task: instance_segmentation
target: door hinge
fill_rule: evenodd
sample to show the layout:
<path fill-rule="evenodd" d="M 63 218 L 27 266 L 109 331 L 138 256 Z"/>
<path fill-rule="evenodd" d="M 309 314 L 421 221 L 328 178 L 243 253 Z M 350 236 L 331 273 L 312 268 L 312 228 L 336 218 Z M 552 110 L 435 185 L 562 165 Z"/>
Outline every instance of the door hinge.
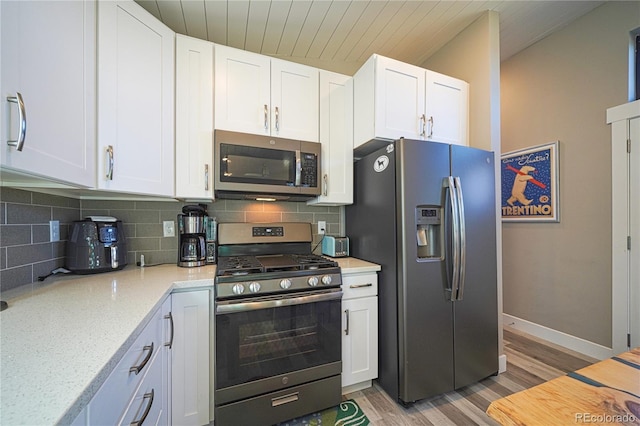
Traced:
<path fill-rule="evenodd" d="M 627 250 L 631 250 L 631 236 L 628 236 L 627 239 Z"/>
<path fill-rule="evenodd" d="M 627 153 L 631 153 L 631 140 L 629 139 L 627 139 Z"/>
<path fill-rule="evenodd" d="M 629 332 L 627 335 L 627 347 L 630 348 L 631 346 L 631 335 Z"/>

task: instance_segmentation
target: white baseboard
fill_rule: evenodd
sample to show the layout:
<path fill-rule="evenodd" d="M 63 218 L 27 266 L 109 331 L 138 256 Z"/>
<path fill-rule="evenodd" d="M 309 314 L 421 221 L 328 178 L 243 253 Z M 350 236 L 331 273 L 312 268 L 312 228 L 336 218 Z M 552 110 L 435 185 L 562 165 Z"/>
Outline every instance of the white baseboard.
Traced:
<path fill-rule="evenodd" d="M 504 354 L 503 354 L 499 356 L 499 368 L 498 372 L 499 374 L 503 373 L 507 371 L 507 356 Z"/>
<path fill-rule="evenodd" d="M 503 314 L 503 325 L 512 327 L 516 329 L 569 349 L 600 360 L 608 358 L 616 354 L 612 349 L 550 328 L 507 314 Z"/>

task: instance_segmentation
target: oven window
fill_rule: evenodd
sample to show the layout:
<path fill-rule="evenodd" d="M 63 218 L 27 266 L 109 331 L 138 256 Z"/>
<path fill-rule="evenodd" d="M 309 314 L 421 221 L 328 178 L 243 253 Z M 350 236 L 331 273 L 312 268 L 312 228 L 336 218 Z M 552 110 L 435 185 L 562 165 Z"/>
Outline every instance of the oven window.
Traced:
<path fill-rule="evenodd" d="M 260 379 L 338 361 L 341 359 L 341 331 L 340 300 L 329 301 L 235 313 L 216 316 L 216 387 L 219 389 Z"/>
<path fill-rule="evenodd" d="M 277 185 L 294 186 L 296 171 L 296 158 L 295 151 L 288 151 L 226 144 L 222 143 L 220 147 L 221 153 L 220 165 L 221 169 L 221 181 L 228 182 L 251 183 Z"/>

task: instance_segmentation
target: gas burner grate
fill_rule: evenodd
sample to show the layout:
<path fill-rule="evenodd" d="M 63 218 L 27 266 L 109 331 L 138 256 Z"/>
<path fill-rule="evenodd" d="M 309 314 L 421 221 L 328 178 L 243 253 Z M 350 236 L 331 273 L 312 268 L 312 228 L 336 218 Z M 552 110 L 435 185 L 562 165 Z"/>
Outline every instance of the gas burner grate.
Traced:
<path fill-rule="evenodd" d="M 245 275 L 262 272 L 262 266 L 258 260 L 253 256 L 230 256 L 228 257 L 220 257 L 218 260 L 217 275 Z"/>
<path fill-rule="evenodd" d="M 297 255 L 292 255 L 293 258 L 299 266 L 300 269 L 320 269 L 330 267 L 335 267 L 339 264 L 336 262 L 321 256 L 312 254 L 299 254 Z"/>

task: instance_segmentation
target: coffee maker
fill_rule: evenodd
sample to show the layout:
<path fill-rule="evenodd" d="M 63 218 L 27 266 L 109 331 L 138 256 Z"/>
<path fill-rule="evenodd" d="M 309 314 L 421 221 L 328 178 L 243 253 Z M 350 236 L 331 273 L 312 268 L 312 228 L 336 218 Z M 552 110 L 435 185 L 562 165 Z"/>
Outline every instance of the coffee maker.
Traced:
<path fill-rule="evenodd" d="M 196 205 L 187 205 L 182 208 L 182 214 L 178 214 L 177 219 L 179 231 L 179 243 L 178 266 L 185 267 L 191 267 L 204 266 L 206 263 L 206 242 L 205 238 L 206 234 L 205 225 L 206 210 L 202 206 Z"/>

